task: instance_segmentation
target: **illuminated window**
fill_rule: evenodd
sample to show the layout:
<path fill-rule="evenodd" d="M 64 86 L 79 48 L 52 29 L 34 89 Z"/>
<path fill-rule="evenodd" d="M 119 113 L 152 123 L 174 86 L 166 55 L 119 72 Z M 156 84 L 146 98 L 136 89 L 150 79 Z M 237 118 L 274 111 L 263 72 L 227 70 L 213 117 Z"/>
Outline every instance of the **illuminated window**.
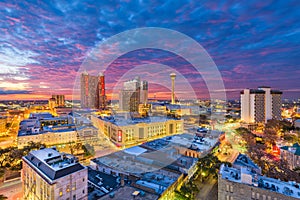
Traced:
<path fill-rule="evenodd" d="M 256 193 L 256 199 L 259 199 L 260 198 L 260 194 L 258 193 Z"/>
<path fill-rule="evenodd" d="M 251 195 L 252 199 L 255 199 L 255 192 L 252 192 L 252 197 Z"/>
<path fill-rule="evenodd" d="M 59 190 L 59 196 L 62 196 L 63 194 L 61 187 Z"/>
<path fill-rule="evenodd" d="M 233 193 L 233 186 L 230 186 L 230 192 Z"/>
<path fill-rule="evenodd" d="M 229 185 L 226 185 L 226 192 L 230 191 L 229 190 Z"/>
<path fill-rule="evenodd" d="M 244 194 L 244 189 L 241 188 L 240 191 L 241 194 Z"/>

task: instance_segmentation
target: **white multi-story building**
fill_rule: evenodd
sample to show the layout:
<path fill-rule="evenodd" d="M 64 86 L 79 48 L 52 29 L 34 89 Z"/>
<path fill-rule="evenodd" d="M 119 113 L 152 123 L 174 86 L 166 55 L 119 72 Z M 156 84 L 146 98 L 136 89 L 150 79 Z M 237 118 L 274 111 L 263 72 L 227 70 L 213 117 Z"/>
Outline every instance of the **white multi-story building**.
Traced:
<path fill-rule="evenodd" d="M 67 144 L 76 142 L 95 143 L 99 141 L 97 140 L 98 134 L 97 130 L 90 122 L 82 121 L 80 117 L 75 117 L 75 125 L 73 121 L 70 116 L 62 117 L 54 117 L 40 118 L 40 116 L 36 116 L 29 119 L 24 120 L 20 122 L 20 128 L 18 132 L 17 140 L 18 148 L 22 148 L 28 145 L 28 142 L 31 141 L 37 143 L 39 142 L 48 146 L 53 146 L 63 144 Z"/>
<path fill-rule="evenodd" d="M 156 117 L 136 119 L 125 119 L 121 117 L 116 116 L 112 117 L 104 118 L 102 119 L 97 117 L 93 117 L 94 125 L 109 138 L 113 142 L 118 146 L 130 146 L 150 140 L 163 137 L 169 135 L 178 134 L 183 133 L 183 120 L 164 118 L 166 117 Z"/>
<path fill-rule="evenodd" d="M 23 199 L 28 200 L 88 200 L 88 195 L 87 185 L 88 179 L 88 172 L 87 168 L 79 163 L 73 155 L 61 153 L 54 148 L 48 148 L 32 151 L 26 156 L 22 158 L 23 162 L 22 175 Z"/>
<path fill-rule="evenodd" d="M 300 184 L 292 181 L 286 182 L 279 180 L 260 175 L 256 171 L 252 169 L 247 166 L 235 167 L 229 167 L 223 164 L 222 164 L 219 172 L 218 181 L 218 200 L 232 200 L 236 199 L 251 200 L 295 200 L 300 198 L 300 191 L 299 186 Z"/>
<path fill-rule="evenodd" d="M 268 119 L 269 120 L 272 119 L 276 119 L 280 120 L 281 118 L 281 98 L 282 92 L 280 91 L 271 90 L 271 88 L 267 87 L 260 87 L 257 89 L 246 89 L 241 92 L 241 120 L 247 123 L 266 123 Z"/>

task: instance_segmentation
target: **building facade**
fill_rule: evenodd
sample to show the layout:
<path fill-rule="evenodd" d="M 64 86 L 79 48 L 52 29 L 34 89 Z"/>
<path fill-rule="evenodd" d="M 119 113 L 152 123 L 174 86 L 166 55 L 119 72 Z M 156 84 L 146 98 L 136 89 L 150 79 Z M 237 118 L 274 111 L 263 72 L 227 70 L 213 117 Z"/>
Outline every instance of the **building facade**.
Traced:
<path fill-rule="evenodd" d="M 247 123 L 265 123 L 268 121 L 266 120 L 274 119 L 281 120 L 281 98 L 282 92 L 280 91 L 271 90 L 271 88 L 267 87 L 261 87 L 257 89 L 246 89 L 241 92 L 241 120 Z"/>
<path fill-rule="evenodd" d="M 56 149 L 49 148 L 32 151 L 26 156 L 22 157 L 22 176 L 23 198 L 25 200 L 87 200 L 88 196 L 87 183 L 88 179 L 87 174 L 87 168 L 80 164 L 75 157 L 69 154 L 59 153 Z"/>
<path fill-rule="evenodd" d="M 55 99 L 55 107 L 64 107 L 65 105 L 65 96 L 63 95 L 52 95 L 52 98 Z"/>
<path fill-rule="evenodd" d="M 17 140 L 17 144 L 19 149 L 20 149 L 28 145 L 28 142 L 31 141 L 35 143 L 41 143 L 46 145 L 49 146 L 61 144 L 68 144 L 73 143 L 78 141 L 78 134 L 74 127 L 73 129 L 58 130 L 54 130 L 42 132 L 37 132 L 33 134 L 22 135 L 18 135 Z"/>
<path fill-rule="evenodd" d="M 72 116 L 58 117 L 54 117 L 49 113 L 34 113 L 30 114 L 31 118 L 21 121 L 20 124 L 17 139 L 18 148 L 22 148 L 28 145 L 28 142 L 31 141 L 37 143 L 39 142 L 48 146 L 63 144 L 68 144 L 76 142 L 85 141 L 90 142 L 96 138 L 98 133 L 95 127 L 89 125 L 81 124 L 75 125 Z"/>
<path fill-rule="evenodd" d="M 106 107 L 106 103 L 105 84 L 105 78 L 103 74 L 104 73 L 99 73 L 99 75 L 98 76 L 94 76 L 90 75 L 86 72 L 85 72 L 81 74 L 80 86 L 81 84 L 81 106 L 82 108 L 101 109 L 105 109 Z"/>
<path fill-rule="evenodd" d="M 285 182 L 275 179 L 259 175 L 249 169 L 245 168 L 237 169 L 233 167 L 227 167 L 226 165 L 222 165 L 218 177 L 218 200 L 241 200 L 239 199 L 248 200 L 295 200 L 300 198 L 300 191 L 298 183 Z"/>
<path fill-rule="evenodd" d="M 139 77 L 136 77 L 135 79 L 124 82 L 123 87 L 120 91 L 119 98 L 119 109 L 123 111 L 134 112 L 138 112 L 139 110 L 139 104 L 147 104 L 148 100 L 148 82 L 146 81 L 141 81 Z"/>
<path fill-rule="evenodd" d="M 118 146 L 129 146 L 143 142 L 160 137 L 169 135 L 178 134 L 183 132 L 183 120 L 169 119 L 162 117 L 152 117 L 151 120 L 147 119 L 138 119 L 134 120 L 130 119 L 114 118 L 110 117 L 111 118 L 102 118 L 104 119 L 94 117 L 93 119 L 95 126 L 109 138 L 113 142 Z"/>
<path fill-rule="evenodd" d="M 291 146 L 284 146 L 280 148 L 280 153 L 281 159 L 285 160 L 288 164 L 289 168 L 292 170 L 298 167 L 300 167 L 300 145 L 297 143 L 296 143 Z"/>
<path fill-rule="evenodd" d="M 146 81 L 141 81 L 140 88 L 141 86 L 140 92 L 141 90 L 140 99 L 140 104 L 142 104 L 146 105 L 148 102 L 148 82 Z"/>

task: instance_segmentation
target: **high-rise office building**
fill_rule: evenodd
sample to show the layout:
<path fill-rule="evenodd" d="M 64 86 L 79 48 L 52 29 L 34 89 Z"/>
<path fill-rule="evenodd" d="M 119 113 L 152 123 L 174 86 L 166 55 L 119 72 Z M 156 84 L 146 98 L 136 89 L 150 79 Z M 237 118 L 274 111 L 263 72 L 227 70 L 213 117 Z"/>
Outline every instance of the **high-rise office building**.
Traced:
<path fill-rule="evenodd" d="M 140 96 L 140 103 L 143 104 L 147 104 L 148 102 L 148 82 L 146 81 L 141 81 L 140 84 L 141 82 L 140 89 L 140 93 L 141 91 Z"/>
<path fill-rule="evenodd" d="M 282 93 L 281 91 L 273 90 L 272 91 L 270 87 L 268 87 L 262 86 L 264 87 L 260 87 L 257 89 L 246 89 L 241 92 L 241 120 L 248 123 L 265 123 L 268 121 L 266 120 L 275 119 L 281 120 L 281 99 Z"/>
<path fill-rule="evenodd" d="M 55 107 L 64 107 L 65 105 L 65 96 L 63 95 L 52 95 L 52 98 L 55 99 L 55 105 L 56 103 Z"/>
<path fill-rule="evenodd" d="M 103 110 L 106 109 L 106 99 L 105 82 L 105 77 L 103 73 L 99 73 L 98 85 L 98 89 L 99 105 L 99 109 Z"/>
<path fill-rule="evenodd" d="M 54 98 L 50 98 L 48 101 L 48 106 L 51 111 L 55 109 L 56 105 L 56 99 Z"/>
<path fill-rule="evenodd" d="M 138 112 L 139 106 L 139 104 L 147 104 L 148 98 L 148 82 L 146 81 L 141 81 L 139 77 L 137 77 L 132 80 L 131 80 L 124 82 L 123 87 L 120 91 L 119 102 L 119 106 L 120 110 L 132 112 Z"/>
<path fill-rule="evenodd" d="M 104 73 L 99 73 L 99 75 L 98 76 L 94 76 L 90 75 L 85 71 L 85 72 L 81 74 L 81 107 L 83 108 L 102 109 L 102 110 L 106 108 L 106 103 L 105 84 L 105 78 L 103 74 Z"/>
<path fill-rule="evenodd" d="M 75 199 L 88 200 L 88 195 L 87 185 L 88 177 L 88 172 L 87 168 L 79 163 L 76 158 L 72 155 L 58 152 L 55 148 L 47 148 L 33 151 L 31 151 L 28 155 L 23 157 L 22 177 L 23 197 L 24 200 L 46 200 L 67 199 L 71 200 Z"/>

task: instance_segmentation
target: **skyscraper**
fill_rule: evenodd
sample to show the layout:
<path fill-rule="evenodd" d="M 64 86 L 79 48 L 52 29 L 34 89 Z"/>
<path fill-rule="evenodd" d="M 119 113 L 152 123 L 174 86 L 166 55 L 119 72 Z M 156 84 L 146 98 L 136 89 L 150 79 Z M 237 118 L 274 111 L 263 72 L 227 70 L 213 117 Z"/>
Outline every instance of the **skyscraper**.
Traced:
<path fill-rule="evenodd" d="M 136 77 L 135 79 L 124 82 L 123 87 L 120 92 L 119 106 L 121 111 L 137 112 L 140 100 L 140 81 L 139 77 Z"/>
<path fill-rule="evenodd" d="M 57 107 L 56 104 L 56 99 L 52 97 L 52 99 L 51 97 L 48 101 L 48 106 L 50 110 L 50 111 L 53 115 L 55 112 L 55 108 Z"/>
<path fill-rule="evenodd" d="M 106 109 L 106 98 L 105 83 L 105 77 L 103 73 L 99 73 L 98 88 L 99 104 L 99 109 L 103 110 Z"/>
<path fill-rule="evenodd" d="M 143 104 L 147 104 L 148 102 L 148 82 L 146 81 L 141 81 L 140 84 L 140 103 Z"/>
<path fill-rule="evenodd" d="M 148 100 L 148 82 L 146 81 L 142 81 L 141 82 L 140 77 L 135 77 L 134 79 L 124 82 L 123 87 L 120 91 L 119 102 L 119 104 L 120 110 L 134 112 L 138 112 L 139 104 L 147 104 Z"/>
<path fill-rule="evenodd" d="M 262 86 L 264 87 L 260 87 L 257 89 L 246 89 L 241 92 L 241 120 L 248 123 L 265 123 L 270 119 L 276 119 L 280 120 L 281 118 L 281 97 L 282 93 L 281 91 L 273 90 L 272 91 L 270 87 L 268 87 Z"/>
<path fill-rule="evenodd" d="M 64 107 L 65 105 L 65 96 L 63 95 L 52 95 L 52 98 L 55 99 L 55 107 Z"/>
<path fill-rule="evenodd" d="M 105 84 L 105 78 L 102 72 L 98 74 L 100 75 L 96 76 L 89 75 L 86 71 L 81 74 L 81 78 L 80 82 L 81 86 L 81 107 L 84 108 L 101 109 L 105 109 L 106 107 L 106 103 Z"/>

